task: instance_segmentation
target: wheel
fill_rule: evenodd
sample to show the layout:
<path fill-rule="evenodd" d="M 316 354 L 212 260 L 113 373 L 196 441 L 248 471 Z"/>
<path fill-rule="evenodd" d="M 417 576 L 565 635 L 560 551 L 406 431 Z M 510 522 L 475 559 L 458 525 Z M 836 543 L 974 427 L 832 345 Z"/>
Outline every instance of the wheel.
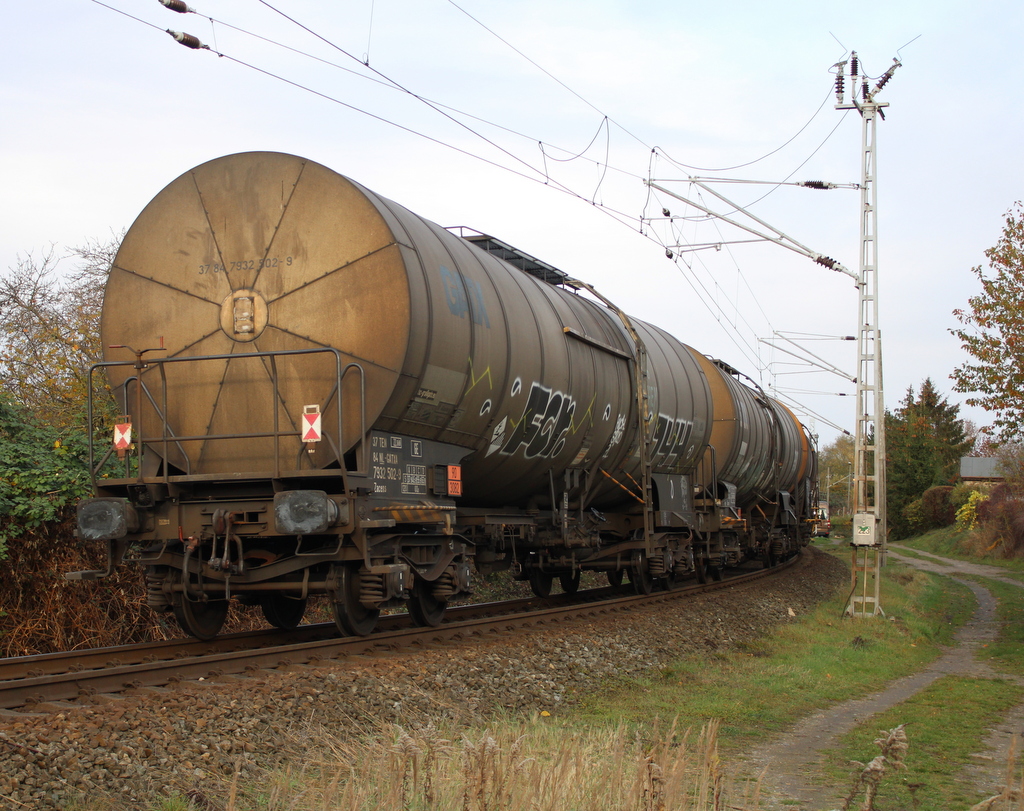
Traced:
<path fill-rule="evenodd" d="M 553 574 L 535 569 L 530 571 L 529 578 L 529 582 L 532 590 L 537 597 L 545 598 L 550 596 L 553 579 Z"/>
<path fill-rule="evenodd" d="M 434 584 L 430 582 L 417 578 L 410 592 L 410 597 L 408 603 L 408 611 L 415 625 L 422 627 L 436 627 L 442 622 L 447 605 L 447 603 L 436 598 L 432 592 Z"/>
<path fill-rule="evenodd" d="M 707 575 L 710 580 L 717 582 L 723 581 L 723 572 L 721 567 L 708 564 L 707 569 Z"/>
<path fill-rule="evenodd" d="M 345 634 L 363 636 L 369 635 L 374 629 L 381 611 L 375 608 L 368 608 L 359 601 L 361 582 L 359 571 L 359 564 L 339 564 L 335 569 L 336 589 L 331 602 L 332 613 L 337 627 Z"/>
<path fill-rule="evenodd" d="M 293 630 L 299 625 L 304 615 L 308 602 L 306 598 L 293 598 L 280 594 L 268 594 L 260 597 L 259 604 L 266 621 L 276 628 L 283 630 Z"/>
<path fill-rule="evenodd" d="M 563 592 L 570 595 L 576 594 L 579 590 L 581 578 L 581 571 L 579 569 L 574 573 L 568 573 L 559 575 L 560 584 Z"/>
<path fill-rule="evenodd" d="M 199 590 L 194 590 L 192 595 L 176 590 L 172 597 L 173 612 L 180 627 L 187 633 L 203 641 L 211 640 L 216 637 L 222 628 L 227 616 L 229 605 L 229 600 L 195 599 Z M 176 571 L 170 576 L 175 584 L 182 582 L 182 572 Z"/>
<path fill-rule="evenodd" d="M 624 575 L 624 571 L 621 569 L 607 571 L 607 578 L 610 586 L 617 588 L 622 586 Z"/>
<path fill-rule="evenodd" d="M 765 550 L 761 556 L 761 560 L 763 568 L 767 569 L 775 566 L 777 562 L 774 554 L 769 550 Z"/>
<path fill-rule="evenodd" d="M 695 571 L 699 584 L 705 584 L 709 582 L 709 567 L 706 561 L 702 559 L 698 559 L 695 563 Z"/>
<path fill-rule="evenodd" d="M 635 592 L 639 595 L 648 595 L 653 592 L 654 582 L 648 569 L 646 556 L 639 556 L 631 565 L 628 571 L 630 580 Z"/>

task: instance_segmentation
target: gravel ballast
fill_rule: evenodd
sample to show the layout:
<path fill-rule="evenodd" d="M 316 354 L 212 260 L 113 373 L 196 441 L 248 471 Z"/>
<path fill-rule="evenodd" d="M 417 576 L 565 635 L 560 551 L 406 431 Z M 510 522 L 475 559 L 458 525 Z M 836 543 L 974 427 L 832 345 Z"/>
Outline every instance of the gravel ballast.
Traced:
<path fill-rule="evenodd" d="M 31 808 L 60 808 L 77 799 L 106 797 L 128 808 L 174 792 L 185 793 L 214 777 L 222 780 L 241 770 L 243 781 L 281 767 L 296 756 L 296 742 L 318 727 L 342 735 L 366 730 L 372 722 L 448 719 L 471 724 L 498 711 L 556 713 L 611 679 L 632 679 L 684 656 L 730 647 L 770 632 L 772 627 L 801 615 L 848 583 L 848 569 L 836 558 L 810 548 L 807 562 L 740 591 L 717 592 L 669 604 L 506 636 L 475 639 L 417 652 L 365 657 L 210 681 L 190 682 L 108 698 L 85 699 L 43 714 L 0 716 L 0 795 Z"/>

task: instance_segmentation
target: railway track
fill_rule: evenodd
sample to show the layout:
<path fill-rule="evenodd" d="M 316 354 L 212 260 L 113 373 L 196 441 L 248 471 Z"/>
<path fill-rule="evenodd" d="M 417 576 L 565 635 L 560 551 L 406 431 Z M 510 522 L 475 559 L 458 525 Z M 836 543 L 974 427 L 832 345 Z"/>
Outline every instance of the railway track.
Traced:
<path fill-rule="evenodd" d="M 414 627 L 406 614 L 382 616 L 378 632 L 366 637 L 339 637 L 334 623 L 308 624 L 290 632 L 271 630 L 223 636 L 211 641 L 179 640 L 70 652 L 0 659 L 0 710 L 48 711 L 50 703 L 119 693 L 135 688 L 168 686 L 180 681 L 208 679 L 355 656 L 414 649 L 418 646 L 485 637 L 621 611 L 640 606 L 671 602 L 712 590 L 740 587 L 799 563 L 806 555 L 800 554 L 774 568 L 743 572 L 719 582 L 689 585 L 648 595 L 623 595 L 620 589 L 605 588 L 583 591 L 578 594 L 451 607 L 440 627 Z"/>

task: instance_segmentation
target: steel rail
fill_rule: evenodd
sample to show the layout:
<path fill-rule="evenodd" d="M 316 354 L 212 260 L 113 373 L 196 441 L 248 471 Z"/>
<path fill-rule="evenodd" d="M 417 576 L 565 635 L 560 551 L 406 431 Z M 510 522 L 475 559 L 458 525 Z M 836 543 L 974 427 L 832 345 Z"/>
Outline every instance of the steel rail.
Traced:
<path fill-rule="evenodd" d="M 307 665 L 352 656 L 397 651 L 435 643 L 516 632 L 520 629 L 559 624 L 589 616 L 600 615 L 687 598 L 700 593 L 744 585 L 779 572 L 806 558 L 802 553 L 777 566 L 706 584 L 698 584 L 650 594 L 606 597 L 612 589 L 595 589 L 573 595 L 570 603 L 561 594 L 547 600 L 531 599 L 463 606 L 449 609 L 444 622 L 436 627 L 412 627 L 407 614 L 382 616 L 382 629 L 366 637 L 339 637 L 333 623 L 303 626 L 291 632 L 271 631 L 231 635 L 209 642 L 178 640 L 62 654 L 49 654 L 0 660 L 0 709 L 26 708 L 28 712 L 48 710 L 46 703 L 121 692 L 138 687 L 160 687 L 186 680 L 208 679 L 292 665 Z"/>

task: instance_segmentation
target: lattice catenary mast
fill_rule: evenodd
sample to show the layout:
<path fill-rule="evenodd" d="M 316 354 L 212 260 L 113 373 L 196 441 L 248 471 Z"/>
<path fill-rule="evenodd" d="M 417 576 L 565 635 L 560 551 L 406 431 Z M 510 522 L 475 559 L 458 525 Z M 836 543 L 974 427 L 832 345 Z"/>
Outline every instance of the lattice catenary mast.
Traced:
<path fill-rule="evenodd" d="M 846 612 L 853 616 L 875 616 L 883 613 L 879 600 L 880 568 L 885 550 L 887 533 L 885 459 L 886 454 L 881 345 L 881 335 L 878 325 L 876 176 L 876 121 L 888 104 L 875 99 L 901 64 L 897 58 L 871 89 L 867 76 L 861 76 L 856 52 L 851 52 L 850 59 L 838 64 L 835 85 L 838 110 L 856 109 L 862 116 L 861 249 L 858 283 L 859 295 L 858 351 L 854 477 L 854 504 L 851 541 L 853 545 L 853 586 Z M 847 65 L 851 87 L 850 100 L 846 101 L 845 84 Z"/>

